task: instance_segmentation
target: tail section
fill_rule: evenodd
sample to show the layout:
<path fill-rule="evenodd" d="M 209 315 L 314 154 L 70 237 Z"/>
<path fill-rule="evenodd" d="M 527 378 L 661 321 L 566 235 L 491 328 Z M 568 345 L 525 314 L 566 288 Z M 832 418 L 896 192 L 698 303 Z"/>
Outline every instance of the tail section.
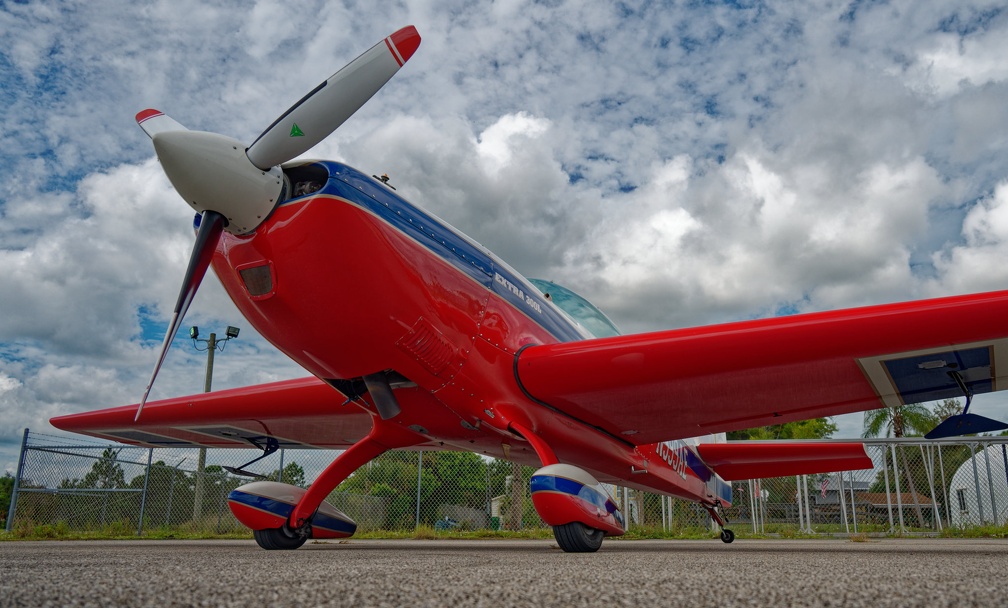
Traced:
<path fill-rule="evenodd" d="M 727 481 L 831 472 L 872 468 L 873 464 L 862 442 L 837 442 L 822 440 L 818 441 L 744 441 L 717 443 L 701 443 L 695 447 L 700 457 L 718 476 Z"/>

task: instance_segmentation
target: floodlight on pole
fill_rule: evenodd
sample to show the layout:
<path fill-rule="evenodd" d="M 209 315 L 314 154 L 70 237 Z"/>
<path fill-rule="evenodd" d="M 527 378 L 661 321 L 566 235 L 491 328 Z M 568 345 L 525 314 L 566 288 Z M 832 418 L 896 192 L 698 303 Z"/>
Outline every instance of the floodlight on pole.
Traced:
<path fill-rule="evenodd" d="M 206 343 L 207 361 L 205 374 L 204 393 L 211 391 L 215 350 L 223 350 L 228 341 L 239 336 L 239 328 L 229 325 L 226 330 L 226 337 L 222 340 L 217 340 L 216 333 L 211 332 L 208 339 L 200 339 L 198 326 L 192 326 L 189 332 L 194 348 L 199 351 L 205 350 L 196 343 Z M 199 451 L 195 489 L 194 513 L 193 518 L 195 522 L 201 516 L 204 475 L 206 456 L 206 447 L 201 447 Z"/>

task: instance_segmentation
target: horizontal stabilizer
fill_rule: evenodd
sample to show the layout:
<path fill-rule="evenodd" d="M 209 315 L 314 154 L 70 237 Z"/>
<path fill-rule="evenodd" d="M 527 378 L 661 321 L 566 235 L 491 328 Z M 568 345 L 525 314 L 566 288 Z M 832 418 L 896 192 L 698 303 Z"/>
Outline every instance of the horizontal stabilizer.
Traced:
<path fill-rule="evenodd" d="M 831 472 L 872 468 L 873 464 L 865 449 L 864 444 L 859 442 L 803 441 L 740 441 L 736 442 L 700 444 L 697 449 L 702 460 L 723 479 L 727 481 Z"/>
<path fill-rule="evenodd" d="M 936 439 L 966 435 L 971 435 L 1008 429 L 1008 423 L 1001 422 L 993 419 L 970 413 L 950 416 L 925 435 L 925 439 Z"/>

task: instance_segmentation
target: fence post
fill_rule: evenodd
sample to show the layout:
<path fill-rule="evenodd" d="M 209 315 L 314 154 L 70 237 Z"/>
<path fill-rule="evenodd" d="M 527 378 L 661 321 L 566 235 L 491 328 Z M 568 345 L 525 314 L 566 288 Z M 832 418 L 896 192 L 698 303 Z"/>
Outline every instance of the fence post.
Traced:
<path fill-rule="evenodd" d="M 220 497 L 220 501 L 218 505 L 217 522 L 216 531 L 219 535 L 222 531 L 221 525 L 222 523 L 222 515 L 226 507 L 226 493 L 222 491 L 219 493 Z M 227 476 L 222 479 L 221 483 L 223 483 L 231 477 Z"/>
<path fill-rule="evenodd" d="M 813 533 L 808 487 L 808 475 L 802 475 L 802 489 L 806 516 L 807 528 L 808 533 Z"/>
<path fill-rule="evenodd" d="M 938 455 L 943 491 L 943 500 L 946 507 L 946 521 L 950 527 L 952 525 L 951 510 L 951 496 L 949 495 L 943 461 L 942 450 L 941 444 L 937 444 L 936 448 Z M 1006 473 L 1008 473 L 1008 466 L 1006 466 Z"/>
<path fill-rule="evenodd" d="M 940 510 L 937 504 L 934 480 L 934 465 L 931 445 L 928 445 L 927 456 L 925 456 L 923 443 L 920 448 L 922 459 L 928 479 L 931 495 L 935 530 L 941 532 L 942 526 L 940 514 Z"/>
<path fill-rule="evenodd" d="M 901 532 L 905 534 L 906 530 L 904 521 L 902 501 L 900 485 L 899 467 L 896 452 L 896 447 L 895 443 L 891 443 L 890 446 L 894 470 L 894 480 L 896 488 L 897 509 Z"/>
<path fill-rule="evenodd" d="M 987 475 L 988 475 L 988 483 L 991 501 L 992 521 L 993 525 L 997 525 L 997 515 L 998 511 L 996 503 L 995 492 L 993 485 L 993 477 L 991 471 L 989 453 L 987 447 L 989 446 L 984 446 L 984 452 Z"/>
<path fill-rule="evenodd" d="M 415 523 L 415 528 L 419 528 L 420 518 L 421 489 L 422 469 L 422 459 L 423 451 L 421 450 L 418 454 L 418 470 L 417 483 L 416 500 Z"/>
<path fill-rule="evenodd" d="M 1005 473 L 1006 475 L 1006 484 L 1008 484 L 1008 449 L 1005 444 L 1002 444 L 1002 453 Z M 995 521 L 996 525 L 998 523 Z M 1008 485 L 1005 486 L 1008 487 Z"/>
<path fill-rule="evenodd" d="M 882 457 L 882 466 L 884 475 L 886 496 L 887 503 L 888 519 L 890 525 L 889 532 L 890 534 L 895 532 L 893 517 L 892 502 L 892 498 L 889 480 L 888 469 L 888 462 L 886 446 L 883 444 L 879 445 Z"/>
<path fill-rule="evenodd" d="M 844 484 L 842 474 L 842 472 L 837 472 L 837 478 L 839 486 L 838 494 L 839 504 L 842 516 L 842 521 L 845 527 L 845 532 L 849 534 L 850 530 L 849 523 L 846 511 L 846 502 L 844 494 Z"/>
<path fill-rule="evenodd" d="M 668 531 L 668 523 L 666 507 L 666 495 L 660 495 L 661 502 L 662 522 L 662 527 L 663 531 Z"/>
<path fill-rule="evenodd" d="M 978 476 L 975 451 L 976 445 L 970 443 L 972 469 L 975 483 L 975 491 L 980 519 L 977 523 L 977 525 L 983 525 L 986 520 L 982 503 L 979 480 Z"/>
<path fill-rule="evenodd" d="M 142 534 L 146 503 L 149 485 L 152 462 L 153 448 L 152 446 L 149 451 L 144 484 L 141 499 L 140 511 L 138 521 L 137 536 L 141 536 Z"/>
<path fill-rule="evenodd" d="M 795 499 L 797 504 L 797 512 L 799 525 L 798 527 L 800 532 L 804 524 L 804 519 L 803 508 L 801 498 L 801 494 L 800 487 L 801 489 L 800 475 L 795 475 L 796 487 Z"/>
<path fill-rule="evenodd" d="M 30 429 L 26 427 L 24 430 L 16 474 L 12 488 L 12 492 L 5 529 L 6 532 L 10 532 L 12 528 L 12 524 L 16 510 L 19 488 L 23 471 L 23 467 L 25 459 L 26 447 Z"/>
<path fill-rule="evenodd" d="M 483 461 L 486 481 L 485 482 L 485 503 L 486 505 L 485 510 L 487 517 L 488 526 L 492 527 L 492 494 L 490 474 L 490 463 L 486 461 Z"/>
<path fill-rule="evenodd" d="M 285 449 L 281 447 L 280 452 L 280 458 L 277 482 L 282 482 L 283 480 L 284 459 L 285 455 Z"/>
<path fill-rule="evenodd" d="M 755 494 L 754 483 L 752 479 L 748 480 L 749 490 L 750 512 L 750 517 L 754 536 L 757 532 L 757 519 L 756 510 L 757 506 Z"/>
<path fill-rule="evenodd" d="M 848 474 L 850 482 L 850 486 L 849 488 L 851 499 L 851 504 L 852 518 L 855 535 L 858 533 L 858 529 L 856 511 L 856 501 L 854 487 L 854 480 L 853 471 L 849 471 Z"/>

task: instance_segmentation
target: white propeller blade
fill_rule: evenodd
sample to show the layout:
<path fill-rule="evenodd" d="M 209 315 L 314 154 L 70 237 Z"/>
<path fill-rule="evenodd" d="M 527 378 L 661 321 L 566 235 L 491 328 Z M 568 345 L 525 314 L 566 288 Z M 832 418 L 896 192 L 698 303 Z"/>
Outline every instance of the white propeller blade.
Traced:
<path fill-rule="evenodd" d="M 155 109 L 146 109 L 136 114 L 136 121 L 146 134 L 153 139 L 155 135 L 165 132 L 174 131 L 186 131 L 188 129 L 176 121 L 159 110 Z"/>
<path fill-rule="evenodd" d="M 420 42 L 420 37 L 414 26 L 408 26 L 399 30 L 374 46 L 340 70 L 305 96 L 265 130 L 247 150 L 248 159 L 257 167 L 265 170 L 293 159 L 327 137 L 379 90 L 414 53 Z"/>

